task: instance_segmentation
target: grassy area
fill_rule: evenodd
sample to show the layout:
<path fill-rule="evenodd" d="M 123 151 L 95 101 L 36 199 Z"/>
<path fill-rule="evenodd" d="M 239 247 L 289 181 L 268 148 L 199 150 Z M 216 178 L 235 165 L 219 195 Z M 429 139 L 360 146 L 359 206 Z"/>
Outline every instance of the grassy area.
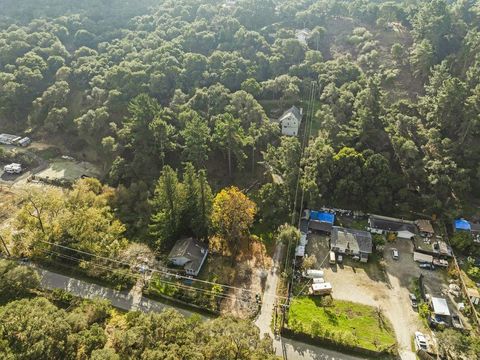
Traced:
<path fill-rule="evenodd" d="M 300 297 L 294 299 L 291 304 L 289 312 L 288 328 L 297 333 L 304 333 L 315 338 L 325 339 L 341 345 L 361 348 L 374 351 L 386 351 L 394 348 L 395 342 L 395 336 L 390 323 L 378 309 L 370 306 L 345 301 L 333 300 L 331 305 L 323 306 L 321 297 Z"/>
<path fill-rule="evenodd" d="M 273 254 L 276 242 L 275 238 L 274 233 L 270 227 L 264 223 L 261 223 L 257 222 L 256 224 L 255 222 L 253 229 L 251 233 L 254 235 L 258 236 L 261 241 L 265 246 L 267 253 L 271 256 L 273 256 Z"/>

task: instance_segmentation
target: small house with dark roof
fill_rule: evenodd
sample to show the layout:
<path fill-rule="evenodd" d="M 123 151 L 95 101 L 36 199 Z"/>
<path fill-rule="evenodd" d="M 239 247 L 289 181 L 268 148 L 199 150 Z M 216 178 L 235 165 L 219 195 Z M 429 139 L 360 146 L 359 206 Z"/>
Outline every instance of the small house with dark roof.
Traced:
<path fill-rule="evenodd" d="M 430 237 L 434 235 L 434 230 L 432 225 L 430 221 L 429 220 L 421 219 L 420 220 L 416 220 L 415 223 L 416 224 L 421 235 L 425 237 Z"/>
<path fill-rule="evenodd" d="M 297 106 L 292 106 L 291 108 L 284 112 L 282 116 L 278 120 L 281 127 L 282 135 L 293 136 L 297 136 L 298 132 L 302 119 L 303 115 L 302 114 L 302 110 L 296 107 Z"/>
<path fill-rule="evenodd" d="M 331 250 L 335 252 L 359 257 L 361 262 L 367 262 L 369 254 L 371 254 L 373 250 L 373 243 L 371 234 L 369 232 L 360 230 L 344 228 L 343 227 L 333 226 L 331 235 L 330 246 Z"/>
<path fill-rule="evenodd" d="M 197 276 L 208 254 L 208 247 L 203 243 L 192 238 L 184 238 L 177 241 L 168 256 L 168 260 L 174 265 L 183 267 L 186 273 L 189 275 Z"/>
<path fill-rule="evenodd" d="M 372 233 L 376 234 L 380 234 L 395 233 L 399 238 L 412 239 L 416 235 L 417 231 L 417 227 L 415 222 L 406 220 L 382 216 L 376 215 L 371 215 L 368 220 L 368 225 L 367 229 Z"/>

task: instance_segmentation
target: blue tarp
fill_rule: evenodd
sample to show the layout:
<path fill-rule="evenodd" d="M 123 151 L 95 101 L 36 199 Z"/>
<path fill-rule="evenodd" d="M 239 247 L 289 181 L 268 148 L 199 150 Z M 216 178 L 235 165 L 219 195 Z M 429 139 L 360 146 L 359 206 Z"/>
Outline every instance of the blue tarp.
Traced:
<path fill-rule="evenodd" d="M 310 220 L 316 220 L 327 223 L 334 224 L 335 219 L 335 215 L 330 213 L 312 210 L 310 213 Z"/>
<path fill-rule="evenodd" d="M 454 222 L 455 231 L 456 230 L 465 230 L 469 231 L 471 230 L 471 226 L 469 222 L 467 220 L 461 219 L 456 219 Z"/>

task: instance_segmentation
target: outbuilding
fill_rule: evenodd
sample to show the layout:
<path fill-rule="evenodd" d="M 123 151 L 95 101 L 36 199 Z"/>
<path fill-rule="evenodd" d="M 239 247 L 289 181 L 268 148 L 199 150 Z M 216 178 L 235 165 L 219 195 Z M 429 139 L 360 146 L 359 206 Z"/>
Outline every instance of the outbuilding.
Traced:
<path fill-rule="evenodd" d="M 371 215 L 368 220 L 368 225 L 367 230 L 375 234 L 380 234 L 395 233 L 398 238 L 411 239 L 416 235 L 418 229 L 415 222 L 406 220 L 382 216 L 376 215 Z"/>

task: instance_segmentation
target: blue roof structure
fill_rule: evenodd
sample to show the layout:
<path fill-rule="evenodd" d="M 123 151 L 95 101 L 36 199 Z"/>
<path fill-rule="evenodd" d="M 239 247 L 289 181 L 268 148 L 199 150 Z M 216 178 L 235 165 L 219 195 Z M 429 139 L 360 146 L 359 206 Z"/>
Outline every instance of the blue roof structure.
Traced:
<path fill-rule="evenodd" d="M 317 220 L 321 222 L 329 223 L 330 224 L 334 224 L 335 219 L 335 215 L 327 212 L 323 212 L 312 210 L 310 213 L 310 220 Z"/>
<path fill-rule="evenodd" d="M 454 222 L 454 226 L 455 230 L 464 230 L 469 231 L 471 230 L 471 226 L 469 222 L 467 220 L 461 219 L 456 219 Z"/>

